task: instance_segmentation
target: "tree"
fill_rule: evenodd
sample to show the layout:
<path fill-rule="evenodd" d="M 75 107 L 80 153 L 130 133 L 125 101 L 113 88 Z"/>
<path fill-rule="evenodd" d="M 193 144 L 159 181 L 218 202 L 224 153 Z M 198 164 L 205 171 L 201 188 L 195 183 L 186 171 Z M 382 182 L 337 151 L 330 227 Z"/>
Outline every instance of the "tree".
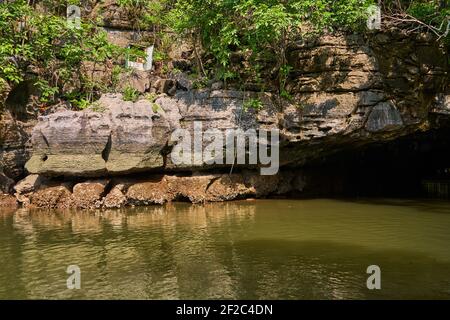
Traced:
<path fill-rule="evenodd" d="M 113 58 L 117 59 L 121 53 L 119 49 L 107 41 L 105 32 L 88 22 L 84 23 L 80 29 L 67 27 L 65 15 L 60 16 L 49 10 L 37 10 L 25 0 L 17 0 L 9 3 L 0 3 L 0 36 L 2 40 L 0 44 L 0 78 L 4 79 L 9 85 L 14 86 L 27 79 L 34 81 L 34 85 L 41 91 L 40 97 L 42 102 L 47 103 L 54 102 L 57 97 L 83 97 L 91 99 L 95 90 L 98 90 L 101 84 L 95 82 L 92 76 L 87 75 L 82 72 L 82 61 L 90 61 L 94 63 L 104 63 Z"/>
<path fill-rule="evenodd" d="M 374 2 L 370 0 L 242 0 L 238 1 L 222 0 L 177 0 L 169 15 L 168 23 L 178 34 L 192 38 L 200 72 L 205 73 L 202 62 L 197 52 L 199 48 L 213 57 L 220 74 L 224 77 L 239 76 L 225 71 L 231 64 L 231 56 L 238 51 L 251 60 L 252 76 L 257 78 L 261 67 L 260 60 L 275 58 L 276 69 L 279 71 L 280 83 L 288 70 L 286 59 L 286 51 L 289 43 L 308 34 L 319 32 L 324 30 L 349 29 L 355 29 L 362 25 L 366 18 L 366 9 Z"/>
<path fill-rule="evenodd" d="M 383 5 L 385 10 L 385 18 L 388 24 L 404 30 L 409 33 L 422 32 L 430 32 L 434 34 L 438 40 L 442 40 L 448 44 L 450 40 L 450 8 L 447 0 L 409 0 L 407 1 L 396 1 L 398 2 L 383 1 Z"/>

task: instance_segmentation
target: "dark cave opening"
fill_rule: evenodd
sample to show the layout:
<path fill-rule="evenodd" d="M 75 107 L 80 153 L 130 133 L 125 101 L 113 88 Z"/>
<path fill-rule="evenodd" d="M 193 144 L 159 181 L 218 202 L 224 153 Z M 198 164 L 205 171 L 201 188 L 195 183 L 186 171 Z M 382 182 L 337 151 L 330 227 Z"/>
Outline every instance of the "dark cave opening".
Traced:
<path fill-rule="evenodd" d="M 432 197 L 450 199 L 450 124 L 438 129 L 433 129 L 424 133 L 418 133 L 400 138 L 394 141 L 374 144 L 359 149 L 342 151 L 326 158 L 319 162 L 304 168 L 307 183 L 303 194 L 307 196 L 365 197 L 409 197 L 423 198 Z"/>

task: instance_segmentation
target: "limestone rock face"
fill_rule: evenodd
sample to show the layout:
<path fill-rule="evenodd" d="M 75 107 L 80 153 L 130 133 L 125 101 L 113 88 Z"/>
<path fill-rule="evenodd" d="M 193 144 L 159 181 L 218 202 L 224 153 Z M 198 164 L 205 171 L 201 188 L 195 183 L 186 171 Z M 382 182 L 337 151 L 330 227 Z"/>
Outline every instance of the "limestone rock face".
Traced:
<path fill-rule="evenodd" d="M 109 118 L 104 118 L 101 114 L 91 112 L 75 113 L 71 111 L 62 111 L 47 116 L 41 117 L 40 122 L 33 132 L 33 145 L 35 152 L 30 160 L 27 164 L 27 170 L 32 173 L 38 173 L 45 171 L 57 173 L 64 172 L 69 166 L 73 175 L 93 175 L 104 174 L 106 171 L 104 159 L 102 157 L 102 152 L 107 144 L 110 134 L 110 123 Z M 57 153 L 53 150 L 61 150 Z M 79 151 L 84 148 L 84 152 Z"/>
<path fill-rule="evenodd" d="M 20 181 L 14 186 L 15 194 L 14 194 L 17 200 L 21 204 L 26 207 L 30 205 L 30 196 L 36 191 L 40 189 L 48 183 L 48 180 L 43 176 L 35 174 L 31 174 Z"/>
<path fill-rule="evenodd" d="M 365 127 L 367 131 L 372 132 L 377 132 L 391 130 L 395 130 L 402 127 L 403 123 L 401 115 L 397 109 L 390 103 L 383 102 L 374 106 L 374 107 L 367 120 L 366 126 Z"/>
<path fill-rule="evenodd" d="M 116 208 L 120 208 L 126 205 L 127 204 L 127 200 L 126 196 L 122 192 L 125 186 L 121 184 L 114 186 L 104 199 L 103 204 L 105 208 L 109 209 Z"/>
<path fill-rule="evenodd" d="M 443 94 L 436 96 L 431 112 L 437 114 L 446 115 L 450 115 L 450 93 L 448 94 Z"/>
<path fill-rule="evenodd" d="M 135 103 L 122 101 L 120 96 L 105 96 L 99 101 L 100 107 L 108 105 L 108 109 L 100 111 L 89 110 L 80 112 L 64 111 L 45 116 L 39 118 L 39 124 L 34 128 L 33 135 L 34 154 L 26 166 L 28 172 L 54 175 L 81 176 L 102 176 L 108 173 L 126 173 L 162 167 L 164 162 L 161 152 L 165 145 L 170 128 L 167 120 L 153 111 L 151 103 L 145 99 Z"/>
<path fill-rule="evenodd" d="M 104 95 L 99 102 L 100 108 L 77 112 L 65 111 L 41 117 L 33 132 L 33 156 L 26 166 L 29 172 L 51 176 L 72 176 L 99 177 L 149 171 L 165 172 L 171 170 L 194 172 L 200 170 L 224 168 L 224 165 L 208 165 L 204 163 L 176 164 L 170 155 L 174 145 L 170 135 L 177 129 L 186 129 L 193 134 L 195 122 L 200 122 L 203 130 L 213 129 L 223 133 L 228 129 L 259 130 L 279 129 L 281 141 L 280 165 L 293 167 L 300 166 L 343 149 L 398 138 L 430 126 L 429 112 L 450 113 L 448 103 L 441 103 L 445 85 L 448 80 L 448 68 L 445 55 L 435 42 L 420 38 L 412 39 L 403 35 L 378 33 L 368 36 L 345 35 L 329 36 L 292 44 L 288 51 L 288 63 L 293 67 L 285 88 L 293 98 L 284 99 L 272 92 L 243 92 L 222 89 L 218 85 L 212 90 L 188 90 L 182 85 L 175 85 L 175 80 L 160 81 L 154 91 L 161 93 L 154 102 L 143 98 L 135 103 L 123 101 L 120 95 Z M 147 192 L 153 194 L 152 201 L 159 203 L 167 200 L 164 192 L 171 192 L 170 179 L 155 185 L 150 182 L 131 188 L 125 196 L 137 202 L 143 201 L 141 194 Z M 258 99 L 263 104 L 260 111 L 243 107 L 248 99 Z M 217 181 L 207 187 L 212 191 L 220 186 Z M 203 180 L 192 179 L 192 183 L 201 184 Z M 249 168 L 242 164 L 239 169 Z"/>
<path fill-rule="evenodd" d="M 96 181 L 88 181 L 81 183 L 76 184 L 73 188 L 72 201 L 74 202 L 73 207 L 81 208 L 85 209 L 94 208 L 98 208 L 102 206 L 102 200 L 105 193 L 106 188 L 110 181 L 104 180 L 98 180 Z"/>
<path fill-rule="evenodd" d="M 127 12 L 125 8 L 119 6 L 116 1 L 108 0 L 100 2 L 95 6 L 89 16 L 94 19 L 99 19 L 101 24 L 112 28 L 123 29 L 132 29 L 133 26 L 131 22 Z"/>
<path fill-rule="evenodd" d="M 58 186 L 50 187 L 39 190 L 32 194 L 31 199 L 31 206 L 33 207 L 55 209 L 65 209 L 71 207 L 71 193 L 67 186 L 63 185 Z"/>
<path fill-rule="evenodd" d="M 108 209 L 132 206 L 163 204 L 174 201 L 188 201 L 192 203 L 218 202 L 249 198 L 262 198 L 272 194 L 278 195 L 301 191 L 293 178 L 298 173 L 288 172 L 273 176 L 261 176 L 252 171 L 246 171 L 241 173 L 227 174 L 202 174 L 198 173 L 186 176 L 176 175 L 147 175 L 140 177 L 123 177 L 115 178 L 111 181 L 101 180 L 89 180 L 76 184 L 72 188 L 66 183 L 55 183 L 47 185 L 42 185 L 34 191 L 25 195 L 31 200 L 27 202 L 18 200 L 26 206 L 31 207 L 67 209 L 65 208 L 95 209 L 102 208 Z M 107 191 L 111 185 L 111 191 Z"/>
<path fill-rule="evenodd" d="M 31 145 L 29 142 L 31 135 L 31 131 L 36 121 L 23 122 L 14 118 L 10 112 L 6 111 L 0 114 L 0 192 L 8 193 L 15 181 L 17 181 L 24 173 L 24 165 L 31 155 Z"/>
<path fill-rule="evenodd" d="M 25 194 L 38 190 L 46 181 L 45 177 L 35 174 L 33 174 L 28 176 L 20 181 L 14 186 L 14 190 L 16 191 L 16 194 Z"/>

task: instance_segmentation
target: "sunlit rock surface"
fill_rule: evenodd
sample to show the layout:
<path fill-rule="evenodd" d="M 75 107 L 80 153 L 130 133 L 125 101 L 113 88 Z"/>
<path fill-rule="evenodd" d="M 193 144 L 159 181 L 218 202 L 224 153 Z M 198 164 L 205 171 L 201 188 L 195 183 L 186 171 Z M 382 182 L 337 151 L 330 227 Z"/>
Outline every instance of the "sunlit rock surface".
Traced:
<path fill-rule="evenodd" d="M 325 36 L 318 39 L 292 43 L 288 51 L 288 62 L 293 68 L 286 82 L 286 90 L 290 96 L 283 98 L 269 84 L 267 92 L 253 91 L 239 91 L 218 82 L 205 89 L 192 90 L 182 75 L 174 79 L 155 82 L 145 80 L 141 89 L 155 94 L 151 98 L 143 96 L 136 102 L 125 102 L 120 94 L 106 94 L 89 109 L 82 111 L 61 110 L 40 118 L 32 133 L 33 155 L 26 165 L 28 172 L 55 179 L 62 178 L 75 181 L 71 184 L 52 181 L 35 191 L 16 193 L 18 201 L 31 206 L 98 208 L 116 208 L 128 205 L 158 204 L 178 200 L 196 203 L 278 195 L 290 193 L 301 193 L 306 183 L 299 169 L 342 150 L 354 149 L 374 143 L 386 142 L 440 126 L 439 120 L 450 115 L 450 99 L 448 93 L 448 67 L 446 55 L 433 40 L 419 36 L 413 39 L 400 34 L 387 32 L 369 35 Z M 272 177 L 261 177 L 256 166 L 235 165 L 230 176 L 230 165 L 208 164 L 175 164 L 171 155 L 174 145 L 170 135 L 177 129 L 186 129 L 193 135 L 195 121 L 201 123 L 203 132 L 209 129 L 215 129 L 223 133 L 228 129 L 280 130 L 280 173 Z M 262 104 L 260 111 L 244 107 L 246 101 L 257 98 Z M 84 203 L 76 195 L 86 190 L 93 198 Z M 108 183 L 94 186 L 92 179 L 108 178 Z"/>
<path fill-rule="evenodd" d="M 324 36 L 319 39 L 291 44 L 288 54 L 289 64 L 294 67 L 285 86 L 293 98 L 284 100 L 274 92 L 242 92 L 230 90 L 206 90 L 177 91 L 173 97 L 162 93 L 154 102 L 143 98 L 135 103 L 123 101 L 120 95 L 105 95 L 91 110 L 79 111 L 63 111 L 41 117 L 33 132 L 33 155 L 26 167 L 32 174 L 97 177 L 147 171 L 183 170 L 192 171 L 219 168 L 202 164 L 175 166 L 169 154 L 172 147 L 170 136 L 175 129 L 182 128 L 192 130 L 194 121 L 201 121 L 204 130 L 217 129 L 223 131 L 236 128 L 247 129 L 279 129 L 281 134 L 281 165 L 299 166 L 341 149 L 356 147 L 378 141 L 390 140 L 430 127 L 429 112 L 437 110 L 436 101 L 444 93 L 447 79 L 447 62 L 444 54 L 434 41 L 419 37 L 412 39 L 397 33 L 387 34 L 381 33 L 366 37 L 353 35 L 347 36 Z M 243 105 L 247 99 L 259 99 L 263 105 L 262 111 L 244 110 Z"/>

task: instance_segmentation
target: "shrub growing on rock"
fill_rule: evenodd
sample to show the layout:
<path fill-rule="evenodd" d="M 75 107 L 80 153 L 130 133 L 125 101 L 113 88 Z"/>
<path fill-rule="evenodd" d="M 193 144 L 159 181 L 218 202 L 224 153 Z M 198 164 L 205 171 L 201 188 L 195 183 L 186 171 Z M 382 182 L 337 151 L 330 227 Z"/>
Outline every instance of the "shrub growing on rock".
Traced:
<path fill-rule="evenodd" d="M 65 16 L 59 16 L 49 9 L 37 10 L 24 0 L 5 2 L 0 3 L 0 72 L 0 78 L 5 79 L 12 87 L 29 78 L 33 79 L 35 85 L 40 91 L 40 97 L 42 102 L 51 104 L 59 97 L 65 97 L 69 100 L 82 99 L 91 100 L 100 91 L 104 90 L 105 84 L 94 77 L 93 72 L 97 65 L 117 60 L 121 53 L 120 49 L 107 41 L 105 32 L 91 23 L 83 23 L 79 29 L 67 27 Z M 91 63 L 88 69 L 84 63 L 87 61 Z"/>

